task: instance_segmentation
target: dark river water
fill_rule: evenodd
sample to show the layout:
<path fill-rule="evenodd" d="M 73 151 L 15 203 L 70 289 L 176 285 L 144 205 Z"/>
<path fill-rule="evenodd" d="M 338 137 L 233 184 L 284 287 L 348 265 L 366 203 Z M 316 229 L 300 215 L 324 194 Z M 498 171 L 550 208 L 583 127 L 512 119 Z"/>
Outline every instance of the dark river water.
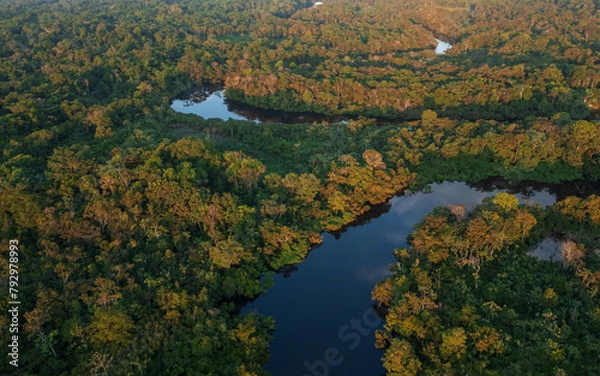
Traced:
<path fill-rule="evenodd" d="M 374 347 L 374 329 L 382 327 L 383 323 L 372 306 L 371 292 L 376 284 L 390 275 L 389 265 L 396 263 L 392 253 L 395 248 L 407 247 L 406 238 L 412 231 L 413 226 L 435 207 L 448 204 L 466 204 L 470 209 L 501 190 L 488 190 L 458 182 L 444 182 L 431 185 L 430 191 L 406 194 L 392 199 L 369 214 L 371 218 L 365 219 L 337 234 L 323 234 L 324 243 L 309 253 L 304 261 L 296 266 L 294 272 L 279 273 L 274 278 L 274 286 L 265 294 L 243 307 L 242 313 L 253 311 L 275 317 L 276 327 L 271 347 L 271 361 L 265 368 L 275 376 L 378 376 L 385 373 L 381 360 L 383 353 Z M 543 206 L 553 204 L 557 199 L 546 188 L 525 186 L 517 188 L 504 187 L 503 191 L 526 192 L 517 194 L 522 202 L 536 202 Z"/>
<path fill-rule="evenodd" d="M 450 204 L 466 204 L 469 209 L 500 191 L 506 191 L 517 195 L 522 203 L 537 203 L 543 206 L 550 205 L 568 195 L 586 195 L 597 189 L 588 183 L 577 182 L 560 185 L 544 185 L 532 183 L 489 179 L 476 185 L 457 182 L 446 182 L 431 185 L 427 191 L 403 194 L 373 209 L 353 224 L 334 234 L 323 233 L 323 244 L 311 251 L 303 262 L 286 268 L 274 276 L 274 285 L 267 293 L 242 307 L 241 314 L 253 311 L 274 317 L 276 326 L 271 344 L 271 360 L 265 368 L 275 376 L 379 376 L 385 373 L 381 360 L 383 353 L 374 347 L 374 330 L 382 327 L 383 321 L 372 307 L 371 292 L 376 284 L 390 275 L 389 265 L 396 263 L 392 253 L 395 248 L 407 247 L 406 239 L 416 224 L 435 207 Z M 172 108 L 177 111 L 196 114 L 205 118 L 244 119 L 257 122 L 268 121 L 272 114 L 279 120 L 277 113 L 258 116 L 263 111 L 245 112 L 228 105 L 219 91 L 213 92 L 204 90 L 195 92 L 191 98 L 173 101 Z M 542 244 L 531 253 L 543 258 L 552 257 L 552 243 Z M 296 123 L 304 121 L 295 114 Z"/>

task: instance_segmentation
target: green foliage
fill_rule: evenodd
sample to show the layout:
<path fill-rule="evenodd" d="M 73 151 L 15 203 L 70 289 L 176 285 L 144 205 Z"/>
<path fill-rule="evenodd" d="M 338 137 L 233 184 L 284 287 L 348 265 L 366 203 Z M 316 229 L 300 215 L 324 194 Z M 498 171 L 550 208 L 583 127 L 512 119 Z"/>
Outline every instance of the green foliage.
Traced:
<path fill-rule="evenodd" d="M 389 340 L 383 363 L 391 374 L 408 374 L 407 363 L 424 373 L 439 374 L 470 373 L 479 374 L 499 374 L 505 372 L 553 374 L 560 370 L 567 374 L 593 374 L 599 371 L 597 362 L 588 357 L 598 348 L 598 283 L 597 240 L 588 246 L 577 245 L 570 240 L 565 240 L 561 248 L 563 260 L 559 263 L 534 258 L 525 252 L 529 238 L 539 240 L 540 232 L 569 231 L 568 216 L 584 209 L 592 233 L 598 233 L 598 218 L 587 217 L 596 211 L 596 197 L 585 199 L 569 198 L 545 210 L 538 207 L 517 207 L 514 195 L 501 193 L 466 216 L 468 221 L 455 221 L 448 212 L 437 211 L 435 215 L 426 217 L 416 228 L 411 238 L 410 250 L 397 251 L 400 268 L 384 283 L 390 291 L 386 295 L 374 290 L 374 297 L 389 310 L 384 331 L 378 335 Z M 530 233 L 537 221 L 539 229 Z"/>
<path fill-rule="evenodd" d="M 70 1 L 0 1 L 0 213 L 0 238 L 18 238 L 23 246 L 22 319 L 21 374 L 38 375 L 128 374 L 185 375 L 264 375 L 272 319 L 238 315 L 234 304 L 240 297 L 251 298 L 265 291 L 259 277 L 285 265 L 301 261 L 310 247 L 321 242 L 320 231 L 337 229 L 410 185 L 449 179 L 475 181 L 491 176 L 556 181 L 598 177 L 599 125 L 591 113 L 598 109 L 597 3 L 507 2 L 436 0 L 426 7 L 418 1 L 396 2 L 377 0 L 369 7 L 342 1 L 311 9 L 306 1 Z M 533 368 L 554 366 L 594 375 L 594 347 L 573 346 L 557 336 L 557 324 L 567 339 L 597 334 L 598 316 L 585 298 L 580 309 L 581 285 L 570 282 L 574 272 L 592 295 L 599 258 L 588 251 L 583 264 L 576 250 L 593 242 L 592 234 L 571 249 L 573 262 L 559 272 L 542 263 L 525 263 L 505 252 L 508 245 L 526 241 L 533 220 L 507 198 L 500 209 L 490 203 L 467 222 L 429 219 L 418 231 L 450 241 L 463 235 L 470 239 L 450 252 L 440 240 L 400 286 L 405 300 L 424 312 L 394 325 L 411 339 L 393 338 L 384 363 L 394 374 L 412 374 L 458 362 L 463 372 L 477 374 L 484 363 L 522 373 Z M 326 122 L 300 125 L 209 120 L 174 113 L 168 109 L 171 98 L 193 86 L 209 82 L 226 86 L 228 98 L 266 108 L 357 116 L 346 124 Z M 594 198 L 567 206 L 547 215 L 544 226 L 556 223 L 581 236 L 588 221 L 595 221 Z M 435 348 L 413 348 L 417 337 L 429 335 L 445 317 L 436 318 L 432 308 L 446 293 L 452 324 L 436 330 Z M 433 55 L 434 34 L 457 40 L 447 56 Z M 413 122 L 381 125 L 364 117 L 391 117 Z M 457 306 L 485 290 L 495 294 L 494 302 L 471 301 Z M 443 265 L 441 281 L 428 275 L 432 264 Z M 518 361 L 507 365 L 494 356 L 505 353 Z M 5 361 L 0 367 L 2 375 L 13 371 Z M 433 281 L 443 286 L 437 298 Z M 498 330 L 513 321 L 513 330 Z M 481 249 L 472 245 L 490 240 Z M 483 118 L 518 121 L 503 123 Z"/>

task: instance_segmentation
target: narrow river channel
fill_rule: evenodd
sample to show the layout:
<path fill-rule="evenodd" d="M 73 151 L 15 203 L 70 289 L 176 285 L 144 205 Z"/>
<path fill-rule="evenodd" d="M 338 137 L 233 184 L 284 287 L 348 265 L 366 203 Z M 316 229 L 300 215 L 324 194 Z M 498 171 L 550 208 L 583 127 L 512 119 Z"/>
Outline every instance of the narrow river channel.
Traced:
<path fill-rule="evenodd" d="M 335 234 L 323 234 L 324 243 L 312 251 L 302 263 L 289 267 L 274 276 L 274 286 L 264 294 L 242 308 L 241 313 L 257 312 L 275 318 L 276 327 L 270 348 L 271 360 L 266 369 L 274 376 L 379 376 L 385 373 L 381 359 L 383 353 L 374 347 L 374 330 L 383 326 L 383 321 L 372 307 L 371 292 L 376 284 L 391 274 L 388 267 L 396 262 L 392 252 L 396 248 L 407 247 L 406 239 L 416 224 L 435 207 L 450 204 L 466 204 L 469 209 L 501 190 L 516 194 L 523 203 L 537 203 L 543 206 L 554 204 L 556 197 L 584 194 L 590 187 L 576 183 L 548 186 L 524 183 L 491 180 L 474 185 L 458 182 L 446 182 L 432 185 L 429 191 L 406 194 L 393 198 L 385 204 L 374 208 L 354 224 Z M 292 114 L 235 106 L 226 102 L 222 91 L 200 89 L 187 98 L 174 101 L 171 107 L 178 112 L 195 114 L 204 118 L 250 120 L 258 124 L 268 121 L 292 123 L 310 123 L 317 120 L 307 115 Z M 556 261 L 556 242 L 548 238 L 530 253 L 534 256 Z"/>
<path fill-rule="evenodd" d="M 376 284 L 390 275 L 389 266 L 395 263 L 393 249 L 407 247 L 406 239 L 416 224 L 435 207 L 450 204 L 467 204 L 468 210 L 501 190 L 516 194 L 522 203 L 537 203 L 543 206 L 552 205 L 558 197 L 585 194 L 577 183 L 548 186 L 516 182 L 496 181 L 492 179 L 475 185 L 458 182 L 446 182 L 431 185 L 430 190 L 394 197 L 385 204 L 374 208 L 352 225 L 337 233 L 323 233 L 323 244 L 310 252 L 303 262 L 289 267 L 274 276 L 274 286 L 264 294 L 242 308 L 241 314 L 255 312 L 275 318 L 276 326 L 270 348 L 271 360 L 265 368 L 274 376 L 379 376 L 385 374 L 381 359 L 383 353 L 374 347 L 374 330 L 383 326 L 383 321 L 372 306 L 371 292 Z M 221 91 L 195 91 L 191 98 L 174 101 L 171 107 L 178 112 L 191 113 L 207 118 L 252 120 L 258 123 L 265 121 L 260 110 L 254 109 L 253 115 L 235 110 L 224 99 Z M 541 243 L 539 250 L 531 251 L 549 259 L 553 258 L 552 243 L 545 249 Z M 282 121 L 275 112 L 275 121 Z M 297 118 L 292 122 L 300 122 L 304 119 Z"/>
<path fill-rule="evenodd" d="M 460 182 L 445 182 L 431 185 L 431 191 L 406 194 L 392 199 L 386 204 L 370 213 L 370 219 L 365 219 L 337 234 L 324 234 L 324 243 L 309 253 L 308 257 L 290 273 L 279 273 L 274 278 L 274 286 L 265 294 L 244 307 L 242 313 L 256 311 L 260 314 L 274 316 L 276 327 L 271 345 L 271 361 L 265 368 L 275 376 L 379 376 L 385 372 L 381 362 L 382 352 L 374 347 L 374 329 L 381 327 L 383 322 L 372 307 L 371 292 L 376 284 L 390 274 L 389 265 L 396 262 L 393 256 L 393 249 L 407 246 L 406 239 L 416 224 L 435 207 L 450 204 L 465 204 L 471 208 L 500 191 L 496 189 L 486 191 Z M 526 196 L 518 193 L 521 203 L 534 202 L 544 206 L 555 203 L 555 197 L 545 189 L 526 187 L 520 190 L 529 192 Z"/>

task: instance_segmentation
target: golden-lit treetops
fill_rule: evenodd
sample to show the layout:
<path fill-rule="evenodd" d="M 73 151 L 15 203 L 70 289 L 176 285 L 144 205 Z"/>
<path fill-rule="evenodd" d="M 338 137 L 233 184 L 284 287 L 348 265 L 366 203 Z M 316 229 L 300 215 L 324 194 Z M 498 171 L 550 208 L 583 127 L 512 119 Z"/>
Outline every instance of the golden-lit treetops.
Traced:
<path fill-rule="evenodd" d="M 598 3 L 591 1 L 383 1 L 333 0 L 314 9 L 305 1 L 42 1 L 0 1 L 0 236 L 4 239 L 20 238 L 23 258 L 22 372 L 34 375 L 130 374 L 191 375 L 265 375 L 271 319 L 236 314 L 235 299 L 254 297 L 264 290 L 260 276 L 284 265 L 301 261 L 322 230 L 336 230 L 409 185 L 447 179 L 476 180 L 491 176 L 559 182 L 580 178 L 598 180 L 599 126 L 592 112 L 598 108 Z M 542 285 L 524 298 L 539 303 L 545 322 L 521 320 L 519 326 L 541 335 L 521 346 L 495 320 L 513 321 L 514 314 L 500 302 L 512 300 L 510 276 L 538 275 L 516 263 L 492 281 L 486 268 L 498 266 L 510 247 L 523 241 L 545 220 L 529 208 L 515 207 L 513 198 L 502 195 L 474 214 L 457 205 L 443 216 L 428 216 L 415 232 L 412 251 L 399 255 L 406 269 L 375 289 L 376 298 L 391 310 L 389 333 L 380 335 L 379 342 L 390 346 L 384 361 L 390 372 L 413 372 L 439 366 L 442 371 L 476 358 L 475 366 L 493 363 L 496 354 L 542 352 L 548 365 L 565 366 L 566 359 L 595 359 L 590 346 L 570 352 L 557 337 L 554 322 L 568 320 L 569 303 L 583 296 L 575 285 Z M 355 119 L 346 124 L 285 125 L 209 120 L 174 113 L 168 109 L 172 98 L 197 84 L 225 84 L 228 98 L 265 108 L 406 119 L 380 125 L 369 119 Z M 585 239 L 565 243 L 563 273 L 575 273 L 591 296 L 597 285 L 596 265 Z M 595 198 L 563 200 L 548 217 L 576 227 L 568 231 L 577 235 L 597 218 Z M 435 316 L 470 288 L 475 271 L 479 290 L 493 291 L 496 297 L 452 307 L 451 321 Z M 454 44 L 445 56 L 434 55 L 435 36 Z M 539 281 L 564 278 L 540 267 Z M 447 265 L 451 275 L 436 275 L 430 265 Z M 578 315 L 595 324 L 591 305 Z M 573 333 L 587 333 L 585 327 L 573 326 Z M 5 328 L 9 316 L 1 315 L 0 326 Z M 174 128 L 192 137 L 175 136 Z"/>
<path fill-rule="evenodd" d="M 398 265 L 395 275 L 379 284 L 373 292 L 373 297 L 387 313 L 385 328 L 377 333 L 377 346 L 385 348 L 384 365 L 390 375 L 446 374 L 511 372 L 586 373 L 592 374 L 598 371 L 597 362 L 588 359 L 598 344 L 596 335 L 599 321 L 598 288 L 600 281 L 598 266 L 598 252 L 587 237 L 570 233 L 578 242 L 566 238 L 560 247 L 561 263 L 538 260 L 526 254 L 525 242 L 537 231 L 571 231 L 577 228 L 570 225 L 566 208 L 596 200 L 595 195 L 588 199 L 568 198 L 545 210 L 535 207 L 520 207 L 516 196 L 500 193 L 469 213 L 453 216 L 456 212 L 453 208 L 425 217 L 411 237 L 410 248 L 397 250 Z M 588 218 L 586 234 L 597 234 L 599 221 Z M 577 317 L 572 316 L 573 305 L 580 307 Z"/>

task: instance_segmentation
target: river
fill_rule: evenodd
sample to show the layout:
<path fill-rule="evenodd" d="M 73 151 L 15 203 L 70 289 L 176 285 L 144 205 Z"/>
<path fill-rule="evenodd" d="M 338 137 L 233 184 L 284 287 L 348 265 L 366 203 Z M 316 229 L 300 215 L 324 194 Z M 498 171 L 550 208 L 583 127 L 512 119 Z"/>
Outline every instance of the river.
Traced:
<path fill-rule="evenodd" d="M 257 123 L 274 122 L 289 124 L 297 124 L 319 122 L 327 121 L 331 123 L 338 122 L 345 122 L 350 118 L 342 116 L 330 116 L 313 113 L 293 113 L 281 111 L 259 109 L 251 106 L 227 101 L 222 89 L 207 87 L 209 88 L 197 88 L 191 92 L 183 93 L 181 97 L 174 100 L 171 104 L 171 108 L 176 111 L 181 113 L 198 115 L 206 119 L 214 118 L 224 120 L 245 120 Z"/>
<path fill-rule="evenodd" d="M 187 98 L 174 100 L 171 105 L 172 109 L 180 113 L 193 114 L 200 116 L 206 119 L 215 118 L 225 120 L 231 119 L 238 120 L 254 120 L 237 113 L 230 109 L 225 99 L 223 90 L 217 90 L 213 91 L 204 89 L 196 89 L 191 95 L 186 94 Z"/>
<path fill-rule="evenodd" d="M 516 193 L 521 203 L 534 202 L 544 206 L 553 204 L 557 197 L 546 188 L 524 184 L 498 189 L 488 189 L 498 185 L 489 182 L 480 186 L 472 186 L 459 182 L 444 182 L 440 184 L 432 184 L 429 191 L 412 193 L 392 198 L 388 203 L 376 208 L 356 224 L 348 227 L 342 232 L 331 234 L 323 234 L 324 243 L 313 250 L 303 262 L 274 276 L 274 286 L 265 294 L 243 307 L 242 313 L 256 311 L 260 314 L 274 316 L 276 327 L 271 345 L 271 361 L 265 368 L 275 376 L 378 376 L 385 373 L 381 360 L 383 353 L 374 347 L 374 329 L 382 327 L 383 321 L 372 306 L 371 292 L 376 284 L 390 275 L 389 265 L 396 263 L 392 251 L 396 248 L 407 247 L 406 238 L 412 232 L 413 226 L 435 207 L 448 204 L 466 204 L 469 209 L 501 190 Z"/>
<path fill-rule="evenodd" d="M 451 204 L 466 204 L 470 209 L 501 190 L 516 194 L 522 203 L 537 203 L 545 207 L 568 195 L 586 195 L 598 187 L 590 187 L 583 183 L 573 183 L 553 186 L 491 179 L 475 185 L 458 182 L 433 183 L 428 191 L 404 194 L 374 208 L 352 225 L 336 233 L 323 233 L 323 244 L 311 251 L 302 263 L 285 268 L 274 276 L 274 286 L 264 294 L 242 308 L 241 313 L 245 314 L 253 311 L 275 317 L 276 327 L 271 345 L 271 361 L 265 368 L 275 376 L 378 376 L 385 373 L 381 360 L 383 353 L 374 347 L 374 330 L 383 326 L 383 321 L 372 306 L 371 292 L 376 284 L 390 275 L 389 265 L 396 262 L 393 255 L 394 248 L 407 247 L 406 240 L 414 225 L 436 206 Z M 195 114 L 205 118 L 236 119 L 250 120 L 259 123 L 269 119 L 282 122 L 281 113 L 255 110 L 251 115 L 227 103 L 221 91 L 199 90 L 189 99 L 173 101 L 172 108 L 176 111 Z M 556 260 L 556 243 L 546 240 L 530 253 L 538 257 Z M 288 114 L 289 118 L 302 122 L 307 120 L 296 114 Z"/>

